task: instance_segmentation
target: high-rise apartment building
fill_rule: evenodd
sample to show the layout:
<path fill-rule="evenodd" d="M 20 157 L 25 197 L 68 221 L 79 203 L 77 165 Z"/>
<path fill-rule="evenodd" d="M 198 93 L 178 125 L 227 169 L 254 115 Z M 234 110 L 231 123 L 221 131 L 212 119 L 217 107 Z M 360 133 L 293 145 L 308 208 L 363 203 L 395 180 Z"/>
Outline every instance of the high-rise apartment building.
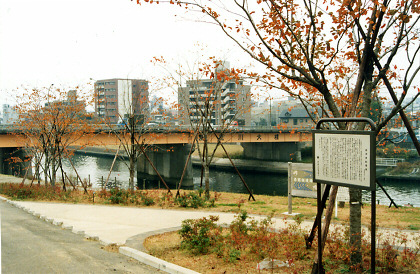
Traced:
<path fill-rule="evenodd" d="M 148 113 L 148 81 L 139 79 L 107 79 L 105 80 L 100 80 L 96 81 L 94 86 L 95 92 L 95 112 L 100 121 L 112 124 L 115 124 L 128 117 L 134 115 L 139 115 L 136 117 L 146 117 Z"/>
<path fill-rule="evenodd" d="M 18 120 L 19 119 L 19 115 L 14 107 L 13 107 L 8 104 L 3 104 L 3 116 L 2 123 L 5 124 L 12 124 Z"/>
<path fill-rule="evenodd" d="M 249 125 L 251 121 L 251 98 L 250 94 L 251 86 L 245 85 L 243 79 L 219 80 L 217 76 L 212 79 L 208 79 L 190 80 L 186 82 L 186 87 L 178 87 L 178 99 L 180 115 L 180 123 L 187 124 L 191 123 L 197 124 L 203 112 L 210 111 L 211 124 L 216 125 L 225 125 L 235 122 L 239 125 Z M 228 72 L 230 63 L 226 62 L 215 69 L 215 75 L 222 71 Z M 207 101 L 211 107 L 205 107 Z"/>

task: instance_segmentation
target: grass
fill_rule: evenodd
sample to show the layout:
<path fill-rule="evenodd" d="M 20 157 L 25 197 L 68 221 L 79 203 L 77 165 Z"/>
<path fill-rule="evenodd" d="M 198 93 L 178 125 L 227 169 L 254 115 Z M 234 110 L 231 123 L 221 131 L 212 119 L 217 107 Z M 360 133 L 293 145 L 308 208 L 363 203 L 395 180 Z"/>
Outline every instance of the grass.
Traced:
<path fill-rule="evenodd" d="M 244 230 L 242 216 L 238 213 L 238 218 L 226 228 L 215 227 L 202 219 L 188 221 L 187 227 L 185 221 L 181 230 L 152 236 L 145 239 L 144 245 L 150 254 L 159 258 L 202 273 L 310 273 L 317 250 L 316 241 L 310 250 L 305 248 L 304 233 L 298 225 L 291 223 L 287 228 L 274 232 L 264 222 L 256 223 L 251 220 Z M 363 265 L 356 268 L 349 267 L 350 261 L 351 246 L 342 236 L 345 231 L 331 231 L 324 250 L 323 262 L 326 273 L 369 273 L 370 261 L 370 244 L 364 240 L 362 245 Z M 396 242 L 390 242 L 387 238 L 380 241 L 383 247 L 377 250 L 376 267 L 376 273 L 420 273 L 420 259 L 419 250 L 414 251 L 406 249 L 398 253 L 390 246 Z M 260 270 L 255 267 L 264 260 L 275 260 L 285 265 L 280 268 Z M 193 238 L 193 245 L 186 245 L 194 231 L 197 232 Z M 201 224 L 202 230 L 193 230 L 191 225 Z M 205 243 L 207 248 L 203 251 L 196 248 Z M 396 231 L 395 238 L 401 238 Z"/>
<path fill-rule="evenodd" d="M 185 202 L 183 206 L 177 204 L 174 198 L 176 190 L 172 190 L 171 194 L 167 196 L 167 190 L 163 189 L 143 190 L 137 190 L 132 193 L 125 190 L 95 190 L 89 189 L 86 195 L 82 190 L 70 191 L 63 191 L 60 186 L 52 187 L 35 184 L 31 187 L 27 185 L 2 183 L 0 186 L 0 193 L 13 199 L 17 199 L 35 201 L 52 201 L 73 203 L 98 204 L 102 204 L 157 208 L 164 208 L 181 209 L 185 208 Z M 269 215 L 273 214 L 274 217 L 285 217 L 283 213 L 288 211 L 288 198 L 280 196 L 254 195 L 256 201 L 248 200 L 249 195 L 245 194 L 211 192 L 212 203 L 207 202 L 206 206 L 200 206 L 200 210 L 205 211 L 238 213 L 240 209 L 246 211 L 250 214 L 263 215 Z M 407 230 L 418 230 L 420 227 L 420 208 L 410 207 L 389 208 L 384 205 L 376 205 L 378 227 L 393 228 Z M 317 208 L 315 199 L 293 197 L 293 212 L 299 212 L 304 220 L 313 220 L 316 214 Z M 349 206 L 347 202 L 343 208 L 338 208 L 337 217 L 334 222 L 346 224 L 349 222 Z M 362 224 L 368 227 L 370 224 L 370 206 L 364 206 L 362 209 Z M 197 191 L 185 190 L 181 190 L 181 195 L 198 203 L 197 195 L 191 195 Z"/>
<path fill-rule="evenodd" d="M 182 190 L 178 199 L 174 197 L 175 191 L 168 195 L 166 190 L 137 190 L 133 192 L 117 189 L 109 190 L 95 190 L 89 189 L 86 195 L 83 190 L 65 191 L 59 186 L 54 187 L 39 185 L 27 185 L 2 183 L 0 187 L 0 193 L 12 199 L 36 201 L 50 201 L 71 203 L 102 204 L 138 207 L 182 209 L 197 207 L 200 211 L 223 212 L 239 213 L 245 211 L 249 214 L 261 215 L 285 218 L 284 212 L 288 210 L 287 197 L 260 195 L 255 195 L 256 201 L 249 201 L 247 194 L 223 193 L 211 192 L 211 199 L 208 201 L 198 195 L 197 191 Z M 256 268 L 256 264 L 266 257 L 248 252 L 255 246 L 269 247 L 267 252 L 271 250 L 271 245 L 279 245 L 283 255 L 278 258 L 282 260 L 293 261 L 293 267 L 273 271 L 273 273 L 306 273 L 311 267 L 316 250 L 314 247 L 309 250 L 304 249 L 303 235 L 299 231 L 299 227 L 295 225 L 287 233 L 294 232 L 281 240 L 260 245 L 265 238 L 252 238 L 247 240 L 244 235 L 240 235 L 233 239 L 225 238 L 223 245 L 219 245 L 218 252 L 213 252 L 197 255 L 188 250 L 181 248 L 181 236 L 176 232 L 157 235 L 147 238 L 144 244 L 152 255 L 182 266 L 204 273 L 260 273 Z M 377 205 L 377 223 L 379 227 L 395 228 L 416 231 L 420 228 L 420 209 L 413 207 L 388 208 L 387 206 Z M 325 252 L 325 268 L 331 273 L 353 272 L 346 268 L 349 250 L 342 237 L 346 232 L 342 230 L 342 234 L 330 233 L 329 240 Z M 395 263 L 393 258 L 398 258 L 399 273 L 420 273 L 418 255 L 410 253 L 401 253 L 397 257 L 391 249 L 378 252 L 378 261 L 382 267 L 393 267 Z M 303 219 L 313 222 L 316 213 L 316 200 L 308 198 L 293 198 L 293 212 L 299 212 L 299 215 L 289 219 L 290 224 L 300 223 Z M 349 208 L 347 203 L 343 208 L 338 208 L 338 218 L 333 218 L 333 223 L 349 224 Z M 362 209 L 362 222 L 367 228 L 370 224 L 370 207 L 365 205 Z M 384 241 L 385 247 L 396 244 Z M 254 245 L 242 248 L 247 242 Z M 364 253 L 369 253 L 369 249 L 365 248 Z M 399 238 L 397 229 L 395 238 Z M 224 235 L 230 234 L 225 230 Z M 235 241 L 240 244 L 234 246 Z M 420 248 L 420 236 L 418 240 Z M 299 237 L 295 238 L 296 233 Z"/>

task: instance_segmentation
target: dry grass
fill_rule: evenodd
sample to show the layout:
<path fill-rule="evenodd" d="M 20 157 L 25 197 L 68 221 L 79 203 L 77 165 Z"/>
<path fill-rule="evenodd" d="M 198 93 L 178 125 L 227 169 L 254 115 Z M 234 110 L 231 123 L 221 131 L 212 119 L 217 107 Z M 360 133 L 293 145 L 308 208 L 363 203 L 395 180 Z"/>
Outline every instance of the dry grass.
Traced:
<path fill-rule="evenodd" d="M 249 200 L 249 194 L 227 193 L 223 193 L 211 192 L 211 199 L 216 197 L 214 207 L 210 207 L 198 208 L 202 211 L 227 212 L 237 213 L 241 209 L 246 211 L 250 214 L 263 215 L 267 216 L 273 214 L 274 217 L 285 218 L 284 213 L 288 211 L 288 201 L 287 197 L 262 195 L 254 195 L 256 201 Z M 407 230 L 420 230 L 420 208 L 410 207 L 389 208 L 383 205 L 377 205 L 377 226 L 385 228 L 393 228 Z M 88 190 L 88 194 L 84 194 L 82 190 L 76 191 L 58 192 L 44 192 L 36 186 L 31 189 L 38 194 L 35 198 L 24 198 L 28 200 L 92 204 L 94 199 L 94 204 L 111 204 L 110 199 L 111 195 L 109 191 Z M 299 213 L 303 220 L 313 220 L 316 215 L 317 207 L 316 199 L 294 197 L 292 201 L 294 213 Z M 167 193 L 166 189 L 155 190 L 147 190 L 145 195 L 156 202 L 152 205 L 147 206 L 150 208 L 168 208 L 186 210 L 174 203 L 175 190 L 172 190 L 169 199 L 161 200 Z M 348 224 L 349 220 L 349 206 L 347 202 L 343 208 L 338 208 L 337 214 L 338 218 L 334 218 L 333 222 Z M 370 224 L 371 208 L 369 204 L 362 207 L 362 224 L 368 227 Z M 129 206 L 144 207 L 146 206 L 132 201 L 126 201 L 116 206 Z M 181 194 L 190 192 L 193 190 L 181 190 Z"/>
<path fill-rule="evenodd" d="M 263 259 L 251 254 L 245 254 L 240 256 L 239 260 L 232 262 L 225 257 L 221 257 L 214 253 L 202 254 L 195 254 L 185 249 L 180 248 L 181 242 L 181 238 L 177 231 L 151 236 L 145 239 L 144 246 L 150 255 L 186 268 L 191 269 L 200 273 L 297 273 L 311 273 L 311 271 L 317 249 L 315 245 L 309 250 L 302 251 L 305 253 L 297 260 L 293 260 L 292 267 L 285 266 L 275 269 L 258 270 L 256 266 Z M 349 271 L 346 264 L 336 257 L 338 253 L 342 255 L 349 251 L 344 247 L 337 247 L 333 244 L 325 249 L 324 254 L 324 266 L 327 273 L 363 273 L 357 272 Z M 411 258 L 409 265 L 398 264 L 395 273 L 420 273 L 420 254 Z M 378 258 L 376 262 L 379 267 L 383 259 L 383 253 L 377 249 Z M 368 248 L 364 253 L 364 257 L 367 259 L 370 253 Z M 280 257 L 280 262 L 287 261 L 287 257 Z M 300 242 L 300 248 L 304 249 L 304 244 Z M 369 266 L 370 262 L 365 262 L 365 268 Z M 383 269 L 380 273 L 389 273 Z M 402 253 L 398 258 L 404 257 Z M 401 259 L 401 262 L 405 260 Z"/>
<path fill-rule="evenodd" d="M 229 262 L 219 257 L 215 254 L 194 255 L 187 251 L 179 248 L 181 242 L 181 238 L 177 232 L 169 232 L 166 233 L 149 237 L 144 241 L 144 246 L 148 251 L 150 255 L 157 257 L 183 267 L 202 273 L 286 273 L 287 269 L 278 269 L 273 271 L 269 270 L 257 270 L 255 258 L 249 257 L 242 257 L 241 260 L 234 263 Z"/>

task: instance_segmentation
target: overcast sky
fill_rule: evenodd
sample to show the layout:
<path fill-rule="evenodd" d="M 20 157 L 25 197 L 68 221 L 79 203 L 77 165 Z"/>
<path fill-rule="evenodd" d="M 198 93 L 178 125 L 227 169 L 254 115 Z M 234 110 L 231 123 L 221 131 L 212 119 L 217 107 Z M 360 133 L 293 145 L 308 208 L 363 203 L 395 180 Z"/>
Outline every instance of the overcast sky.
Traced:
<path fill-rule="evenodd" d="M 87 83 L 91 78 L 95 80 L 110 78 L 140 78 L 147 79 L 153 75 L 153 68 L 149 61 L 155 56 L 162 56 L 168 59 L 181 57 L 198 42 L 208 46 L 208 55 L 229 55 L 232 44 L 217 28 L 209 24 L 189 21 L 173 14 L 173 6 L 163 5 L 136 5 L 136 1 L 121 0 L 0 0 L 0 104 L 13 102 L 8 97 L 13 90 L 22 85 L 33 87 L 47 87 L 52 84 L 71 87 Z"/>
<path fill-rule="evenodd" d="M 135 1 L 125 0 L 0 0 L 0 106 L 5 103 L 13 104 L 10 94 L 21 85 L 29 87 L 47 87 L 51 85 L 69 88 L 88 83 L 90 79 L 96 80 L 111 78 L 138 78 L 150 80 L 156 75 L 156 68 L 151 65 L 150 60 L 156 56 L 163 56 L 167 61 L 176 60 L 182 63 L 198 42 L 207 46 L 206 55 L 219 57 L 230 61 L 231 65 L 249 66 L 250 60 L 214 25 L 188 20 L 182 15 L 182 10 L 170 5 L 161 4 L 157 5 L 144 4 L 140 7 Z M 176 10 L 177 16 L 173 15 Z"/>

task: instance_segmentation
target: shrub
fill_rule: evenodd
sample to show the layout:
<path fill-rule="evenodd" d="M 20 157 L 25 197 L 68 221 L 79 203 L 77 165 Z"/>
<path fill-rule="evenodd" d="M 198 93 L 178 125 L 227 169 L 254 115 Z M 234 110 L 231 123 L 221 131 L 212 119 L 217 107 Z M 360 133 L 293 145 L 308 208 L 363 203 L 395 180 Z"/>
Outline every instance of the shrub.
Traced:
<path fill-rule="evenodd" d="M 190 208 L 194 208 L 203 207 L 206 205 L 205 199 L 201 197 L 196 193 L 198 192 L 191 192 L 187 194 L 182 194 L 175 199 L 175 203 L 182 207 Z"/>
<path fill-rule="evenodd" d="M 209 252 L 210 247 L 215 245 L 219 237 L 221 229 L 215 224 L 219 220 L 219 216 L 209 216 L 208 218 L 204 217 L 200 219 L 195 220 L 191 219 L 184 220 L 182 223 L 182 227 L 179 233 L 182 239 L 181 243 L 181 247 L 191 251 L 196 254 L 205 254 Z"/>
<path fill-rule="evenodd" d="M 121 190 L 118 188 L 114 188 L 110 190 L 110 197 L 107 199 L 113 204 L 118 204 L 125 203 L 126 201 L 127 194 L 126 191 L 122 190 Z"/>
<path fill-rule="evenodd" d="M 142 196 L 141 199 L 143 204 L 147 206 L 154 205 L 155 203 L 154 199 L 151 197 L 146 196 Z"/>

